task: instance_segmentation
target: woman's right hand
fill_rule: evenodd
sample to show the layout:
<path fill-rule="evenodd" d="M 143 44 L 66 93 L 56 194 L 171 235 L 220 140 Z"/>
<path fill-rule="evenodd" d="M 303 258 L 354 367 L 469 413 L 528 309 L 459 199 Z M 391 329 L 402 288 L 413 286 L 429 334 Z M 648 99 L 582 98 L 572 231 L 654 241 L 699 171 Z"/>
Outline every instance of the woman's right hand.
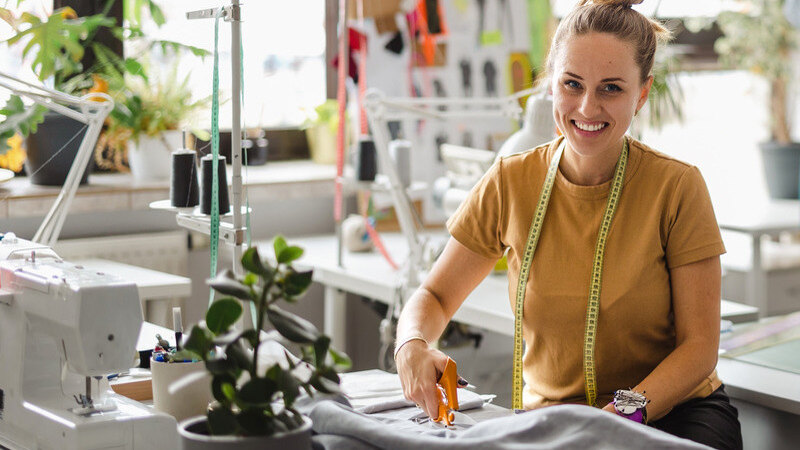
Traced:
<path fill-rule="evenodd" d="M 447 363 L 448 356 L 439 350 L 431 347 L 425 342 L 421 340 L 414 340 L 406 343 L 399 350 L 396 356 L 396 365 L 405 398 L 415 403 L 433 419 L 438 418 L 439 392 L 436 385 Z"/>

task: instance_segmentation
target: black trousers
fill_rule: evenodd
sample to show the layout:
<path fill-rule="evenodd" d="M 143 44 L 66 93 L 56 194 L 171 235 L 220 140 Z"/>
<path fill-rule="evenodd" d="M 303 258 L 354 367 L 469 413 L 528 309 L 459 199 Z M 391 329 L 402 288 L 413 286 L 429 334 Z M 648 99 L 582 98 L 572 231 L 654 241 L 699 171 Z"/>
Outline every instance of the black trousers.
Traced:
<path fill-rule="evenodd" d="M 718 449 L 729 449 L 742 450 L 742 442 L 741 428 L 738 418 L 738 411 L 730 402 L 723 385 L 707 397 L 692 399 L 677 406 L 664 417 L 656 421 L 650 422 L 649 425 L 673 435 L 691 440 Z"/>

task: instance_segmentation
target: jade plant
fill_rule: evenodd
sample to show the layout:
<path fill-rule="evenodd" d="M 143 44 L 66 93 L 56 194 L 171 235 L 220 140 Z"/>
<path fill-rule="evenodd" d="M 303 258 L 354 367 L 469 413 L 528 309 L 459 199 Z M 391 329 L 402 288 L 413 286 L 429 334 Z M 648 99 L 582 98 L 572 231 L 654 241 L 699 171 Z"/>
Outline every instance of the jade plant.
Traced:
<path fill-rule="evenodd" d="M 303 390 L 312 397 L 316 391 L 327 394 L 340 392 L 338 372 L 351 366 L 348 357 L 330 347 L 330 338 L 319 332 L 315 326 L 306 320 L 279 307 L 281 301 L 293 303 L 306 291 L 312 280 L 312 271 L 297 270 L 292 263 L 304 253 L 301 248 L 288 245 L 283 237 L 277 236 L 273 242 L 275 258 L 273 263 L 262 258 L 255 246 L 243 253 L 242 264 L 247 273 L 241 277 L 228 270 L 223 271 L 207 282 L 216 291 L 227 296 L 213 302 L 207 312 L 205 321 L 193 327 L 185 344 L 185 350 L 205 362 L 205 367 L 212 377 L 212 389 L 214 400 L 207 412 L 208 431 L 213 435 L 234 435 L 253 436 L 270 435 L 299 428 L 304 424 L 304 420 L 293 404 Z M 285 360 L 259 370 L 259 347 L 269 338 L 267 333 L 259 332 L 268 321 L 286 340 L 298 345 L 302 353 L 301 357 L 295 357 L 284 350 Z M 242 303 L 255 305 L 255 328 L 242 331 L 233 327 L 243 312 Z"/>

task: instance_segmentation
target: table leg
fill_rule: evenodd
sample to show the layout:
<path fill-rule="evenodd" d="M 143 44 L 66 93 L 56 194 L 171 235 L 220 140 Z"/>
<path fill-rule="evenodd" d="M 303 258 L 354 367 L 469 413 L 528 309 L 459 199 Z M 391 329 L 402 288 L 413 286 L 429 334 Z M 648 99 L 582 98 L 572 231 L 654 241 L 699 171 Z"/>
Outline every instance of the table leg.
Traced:
<path fill-rule="evenodd" d="M 761 234 L 755 233 L 752 237 L 752 266 L 747 279 L 747 291 L 746 293 L 747 303 L 759 308 L 759 317 L 765 317 L 768 313 L 768 302 L 766 284 L 766 274 L 762 265 L 761 242 Z"/>
<path fill-rule="evenodd" d="M 338 350 L 346 351 L 346 293 L 334 287 L 329 286 L 325 286 L 324 297 L 324 333 L 331 338 L 332 347 Z"/>

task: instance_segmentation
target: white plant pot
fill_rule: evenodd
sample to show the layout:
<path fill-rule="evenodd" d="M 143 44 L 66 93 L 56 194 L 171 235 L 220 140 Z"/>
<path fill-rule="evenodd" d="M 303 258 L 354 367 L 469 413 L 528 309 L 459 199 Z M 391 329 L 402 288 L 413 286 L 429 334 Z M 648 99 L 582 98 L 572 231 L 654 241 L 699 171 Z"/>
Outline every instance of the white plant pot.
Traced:
<path fill-rule="evenodd" d="M 206 416 L 198 416 L 183 421 L 177 426 L 181 439 L 181 450 L 286 450 L 291 449 L 302 450 L 311 449 L 311 434 L 312 422 L 308 417 L 304 417 L 305 424 L 298 429 L 283 433 L 279 433 L 271 436 L 250 437 L 234 436 L 212 436 L 207 433 Z"/>
<path fill-rule="evenodd" d="M 140 136 L 138 142 L 132 139 L 128 144 L 128 162 L 134 179 L 138 181 L 152 181 L 169 180 L 171 167 L 171 153 L 182 147 L 182 132 L 178 130 L 168 130 L 154 137 L 146 136 Z"/>

